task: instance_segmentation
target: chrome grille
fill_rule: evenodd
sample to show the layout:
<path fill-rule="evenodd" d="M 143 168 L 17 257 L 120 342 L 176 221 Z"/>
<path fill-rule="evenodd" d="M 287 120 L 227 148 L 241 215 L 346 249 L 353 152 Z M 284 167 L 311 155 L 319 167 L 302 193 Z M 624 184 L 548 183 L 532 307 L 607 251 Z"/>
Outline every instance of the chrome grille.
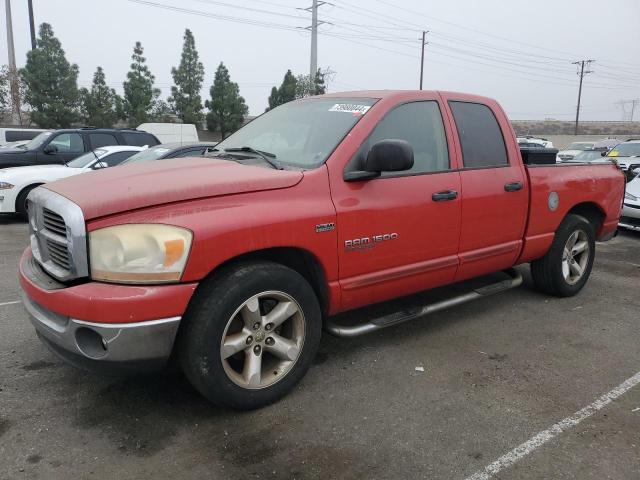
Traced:
<path fill-rule="evenodd" d="M 33 190 L 28 197 L 28 203 L 31 249 L 34 257 L 47 273 L 62 281 L 66 281 L 88 276 L 85 223 L 81 209 L 76 204 L 56 193 L 45 188 L 41 187 Z"/>
<path fill-rule="evenodd" d="M 43 219 L 44 227 L 48 230 L 63 237 L 66 237 L 66 226 L 63 218 L 58 214 L 52 211 L 45 207 L 43 210 Z"/>

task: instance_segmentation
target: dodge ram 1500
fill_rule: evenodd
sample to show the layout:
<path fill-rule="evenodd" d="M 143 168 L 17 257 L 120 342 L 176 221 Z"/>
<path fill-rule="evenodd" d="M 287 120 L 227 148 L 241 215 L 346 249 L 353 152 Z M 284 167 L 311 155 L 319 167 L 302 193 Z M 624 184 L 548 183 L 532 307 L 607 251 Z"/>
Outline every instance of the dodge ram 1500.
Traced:
<path fill-rule="evenodd" d="M 26 307 L 40 339 L 67 362 L 87 368 L 126 371 L 159 367 L 175 357 L 194 386 L 211 401 L 241 409 L 255 408 L 279 399 L 303 377 L 316 353 L 323 329 L 338 336 L 355 336 L 519 285 L 523 278 L 513 266 L 529 263 L 536 287 L 550 295 L 571 296 L 581 291 L 591 273 L 596 242 L 610 239 L 616 232 L 624 191 L 624 176 L 614 164 L 537 164 L 524 160 L 506 114 L 495 100 L 467 94 L 421 91 L 369 91 L 318 96 L 291 102 L 267 112 L 221 142 L 208 157 L 126 165 L 52 183 L 31 191 L 28 202 L 31 244 L 20 261 L 20 279 Z M 353 325 L 337 324 L 336 313 L 499 271 L 506 271 L 505 279 L 438 302 Z"/>

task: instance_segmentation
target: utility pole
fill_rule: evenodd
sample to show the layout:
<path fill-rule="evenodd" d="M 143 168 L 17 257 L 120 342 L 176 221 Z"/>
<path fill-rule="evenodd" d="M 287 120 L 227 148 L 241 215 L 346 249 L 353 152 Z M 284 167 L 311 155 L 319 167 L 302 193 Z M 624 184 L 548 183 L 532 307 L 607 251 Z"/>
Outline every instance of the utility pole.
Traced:
<path fill-rule="evenodd" d="M 420 80 L 419 89 L 422 90 L 423 88 L 423 81 L 424 63 L 424 59 L 425 45 L 429 42 L 425 42 L 425 38 L 428 31 L 422 31 L 421 52 L 420 74 Z"/>
<path fill-rule="evenodd" d="M 592 70 L 588 70 L 589 65 L 596 60 L 583 60 L 572 63 L 579 66 L 580 70 L 578 74 L 580 78 L 579 83 L 579 87 L 578 98 L 575 123 L 574 135 L 578 135 L 579 116 L 581 101 L 581 96 L 583 81 L 583 77 L 588 74 L 593 72 Z M 585 71 L 585 65 L 588 68 Z"/>
<path fill-rule="evenodd" d="M 13 37 L 12 22 L 11 7 L 10 0 L 5 0 L 7 35 L 8 59 L 11 103 L 12 104 L 11 121 L 12 125 L 21 125 L 20 101 L 20 97 L 18 75 L 15 59 L 15 55 Z"/>
<path fill-rule="evenodd" d="M 318 8 L 327 2 L 320 0 L 312 0 L 312 6 L 305 9 L 304 10 L 311 12 L 312 22 L 311 26 L 306 28 L 311 31 L 311 41 L 310 64 L 310 79 L 313 81 L 317 72 L 317 34 L 318 26 L 327 22 L 319 21 L 318 18 Z"/>
<path fill-rule="evenodd" d="M 30 25 L 30 30 L 31 40 L 32 50 L 36 50 L 36 37 L 34 21 L 33 9 L 33 5 L 32 0 L 28 0 L 28 9 Z"/>

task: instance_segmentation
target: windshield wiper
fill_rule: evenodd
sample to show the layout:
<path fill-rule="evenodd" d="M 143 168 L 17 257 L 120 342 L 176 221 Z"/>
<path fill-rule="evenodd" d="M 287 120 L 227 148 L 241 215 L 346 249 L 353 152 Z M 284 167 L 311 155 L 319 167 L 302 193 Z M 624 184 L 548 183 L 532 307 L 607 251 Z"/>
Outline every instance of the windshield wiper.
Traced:
<path fill-rule="evenodd" d="M 274 168 L 278 170 L 283 170 L 283 168 L 275 159 L 276 155 L 272 153 L 254 149 L 254 148 L 247 146 L 235 148 L 225 148 L 224 151 L 227 152 L 242 152 L 251 153 L 256 155 L 260 157 Z"/>

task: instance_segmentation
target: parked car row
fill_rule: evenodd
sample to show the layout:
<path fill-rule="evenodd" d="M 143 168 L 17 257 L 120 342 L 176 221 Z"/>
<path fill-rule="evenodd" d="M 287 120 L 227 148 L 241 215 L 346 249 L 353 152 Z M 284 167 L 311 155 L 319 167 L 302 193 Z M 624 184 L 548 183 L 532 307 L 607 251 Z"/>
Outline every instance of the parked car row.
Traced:
<path fill-rule="evenodd" d="M 40 142 L 39 146 L 25 152 L 32 152 L 31 159 L 33 160 L 31 165 L 0 169 L 0 213 L 17 213 L 26 218 L 27 212 L 27 197 L 32 190 L 40 185 L 90 171 L 116 166 L 128 162 L 138 162 L 203 155 L 209 149 L 217 144 L 204 142 L 160 144 L 152 147 L 128 145 L 94 146 L 101 142 L 122 140 L 139 143 L 145 140 L 157 142 L 156 138 L 145 132 L 118 131 L 90 129 L 81 129 L 82 133 L 66 131 L 45 132 L 33 140 L 34 144 Z M 39 164 L 38 160 L 46 162 L 66 157 L 54 157 L 50 154 L 45 153 L 45 149 L 52 149 L 46 145 L 59 146 L 76 135 L 79 142 L 86 146 L 84 135 L 93 148 L 84 154 L 79 148 L 74 152 L 65 152 L 69 159 L 63 163 L 54 162 Z M 4 154 L 0 150 L 0 163 Z"/>

